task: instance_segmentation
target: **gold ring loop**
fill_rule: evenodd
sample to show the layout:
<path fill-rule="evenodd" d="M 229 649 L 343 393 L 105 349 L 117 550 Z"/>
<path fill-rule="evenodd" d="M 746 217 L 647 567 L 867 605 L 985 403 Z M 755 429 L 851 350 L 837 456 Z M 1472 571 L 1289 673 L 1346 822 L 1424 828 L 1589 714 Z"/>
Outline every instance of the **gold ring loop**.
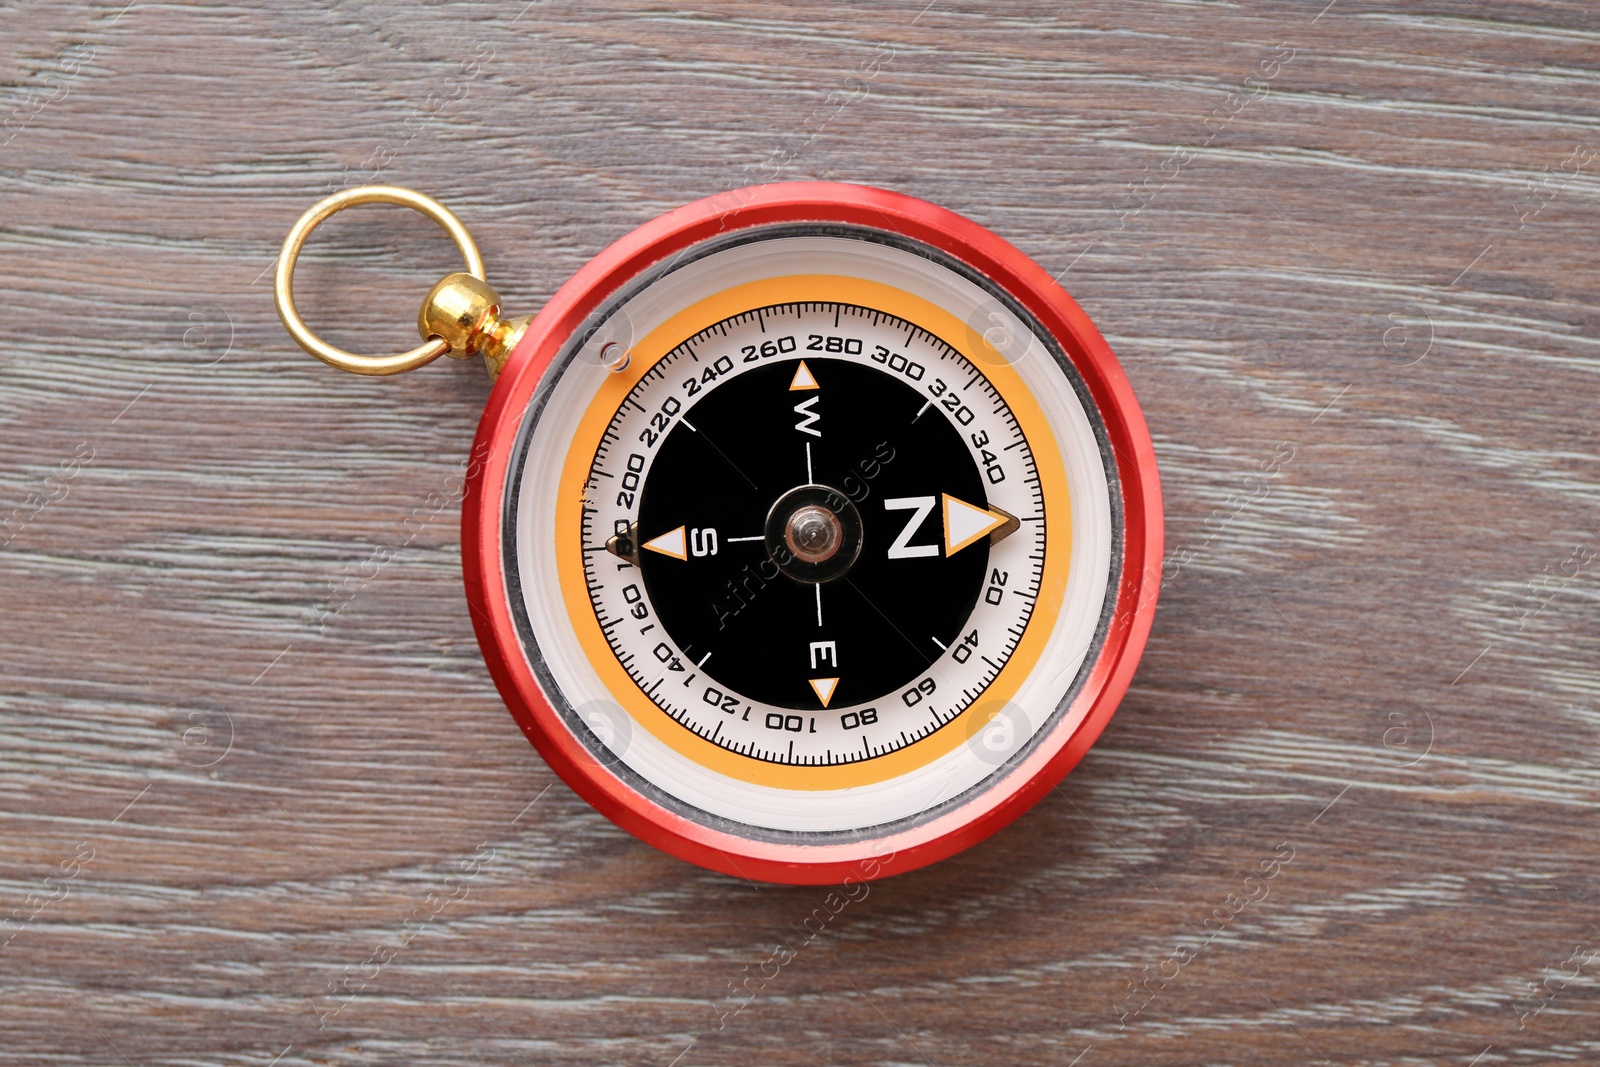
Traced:
<path fill-rule="evenodd" d="M 307 352 L 329 365 L 351 372 L 368 375 L 392 375 L 428 364 L 448 352 L 450 345 L 436 335 L 408 352 L 386 356 L 363 356 L 345 351 L 321 340 L 310 329 L 296 310 L 292 293 L 294 267 L 306 239 L 316 226 L 344 208 L 371 203 L 386 203 L 409 207 L 432 219 L 447 231 L 467 262 L 467 272 L 481 281 L 486 281 L 485 267 L 477 246 L 459 219 L 441 203 L 423 194 L 401 187 L 385 185 L 368 185 L 348 189 L 326 197 L 303 214 L 289 232 L 277 262 L 274 281 L 274 296 L 280 319 L 291 337 Z"/>

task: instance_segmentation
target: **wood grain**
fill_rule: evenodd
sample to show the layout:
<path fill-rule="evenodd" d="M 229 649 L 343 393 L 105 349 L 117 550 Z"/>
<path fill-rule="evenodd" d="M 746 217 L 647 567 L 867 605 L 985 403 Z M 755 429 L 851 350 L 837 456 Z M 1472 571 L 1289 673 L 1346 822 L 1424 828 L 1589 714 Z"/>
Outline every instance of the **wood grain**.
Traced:
<path fill-rule="evenodd" d="M 1599 475 L 1595 412 L 1600 373 L 1600 10 L 1574 0 L 1350 0 L 1253 4 L 843 3 L 153 4 L 0 6 L 0 541 L 0 910 L 21 917 L 0 953 L 0 1062 L 24 1064 L 783 1064 L 1484 1065 L 1600 1062 Z M 531 311 L 603 245 L 675 204 L 758 179 L 774 164 L 783 178 L 842 178 L 906 190 L 989 224 L 1061 277 L 1116 348 L 1144 403 L 1163 469 L 1170 550 L 1157 627 L 1133 690 L 1101 743 L 1055 794 L 997 838 L 941 865 L 880 884 L 817 930 L 823 891 L 753 886 L 678 863 L 619 832 L 558 783 L 512 725 L 481 666 L 461 593 L 454 509 L 405 523 L 464 457 L 488 386 L 477 368 L 448 364 L 386 382 L 339 375 L 294 351 L 274 317 L 267 272 L 288 224 L 331 185 L 382 178 L 434 193 L 462 212 L 510 306 Z M 416 299 L 455 255 L 428 222 L 374 208 L 320 231 L 299 274 L 305 314 L 336 343 L 407 346 Z M 334 589 L 381 546 L 399 551 L 347 604 Z M 1292 853 L 1251 903 L 1243 878 Z M 798 954 L 774 976 L 747 983 L 783 943 Z"/>

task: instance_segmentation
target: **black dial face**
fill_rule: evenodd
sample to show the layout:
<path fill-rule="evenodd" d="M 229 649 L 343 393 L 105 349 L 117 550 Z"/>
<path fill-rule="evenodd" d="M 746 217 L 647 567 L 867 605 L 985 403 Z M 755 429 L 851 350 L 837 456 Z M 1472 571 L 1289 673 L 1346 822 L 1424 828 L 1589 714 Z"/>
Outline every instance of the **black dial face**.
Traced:
<path fill-rule="evenodd" d="M 808 302 L 758 307 L 726 318 L 677 344 L 637 378 L 599 441 L 585 486 L 583 574 L 601 633 L 637 690 L 675 722 L 716 746 L 762 761 L 817 766 L 871 760 L 929 737 L 982 697 L 1018 648 L 1039 591 L 1046 553 L 1041 482 L 1024 428 L 984 371 L 939 336 L 900 317 L 860 305 Z"/>
<path fill-rule="evenodd" d="M 694 399 L 662 441 L 639 499 L 639 529 L 645 533 L 686 529 L 690 560 L 654 551 L 640 552 L 639 566 L 660 623 L 683 650 L 717 683 L 746 697 L 782 708 L 816 710 L 826 706 L 810 680 L 835 662 L 855 665 L 827 695 L 827 704 L 858 704 L 901 691 L 958 639 L 984 584 L 989 556 L 987 544 L 975 544 L 947 558 L 941 546 L 944 493 L 986 511 L 985 484 L 962 433 L 904 378 L 869 365 L 815 356 L 773 359 Z M 832 646 L 814 669 L 774 669 L 814 641 Z"/>

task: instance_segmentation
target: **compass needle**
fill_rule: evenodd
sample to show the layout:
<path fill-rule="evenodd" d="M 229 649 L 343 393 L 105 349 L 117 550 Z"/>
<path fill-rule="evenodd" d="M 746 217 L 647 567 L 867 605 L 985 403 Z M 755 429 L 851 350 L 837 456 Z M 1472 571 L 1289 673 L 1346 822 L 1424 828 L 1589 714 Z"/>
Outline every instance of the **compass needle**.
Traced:
<path fill-rule="evenodd" d="M 1014 516 L 997 508 L 984 508 L 967 503 L 947 493 L 942 495 L 943 505 L 944 540 L 945 556 L 949 557 L 987 537 L 991 538 L 992 545 L 1020 527 L 1020 523 Z"/>

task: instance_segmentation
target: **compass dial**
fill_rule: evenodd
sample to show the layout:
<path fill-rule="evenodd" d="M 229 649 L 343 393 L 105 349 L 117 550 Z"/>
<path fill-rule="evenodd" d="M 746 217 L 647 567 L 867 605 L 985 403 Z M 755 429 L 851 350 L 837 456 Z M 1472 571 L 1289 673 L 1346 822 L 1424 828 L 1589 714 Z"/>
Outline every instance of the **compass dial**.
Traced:
<path fill-rule="evenodd" d="M 585 584 L 610 648 L 635 684 L 672 720 L 707 741 L 751 759 L 808 766 L 853 763 L 908 747 L 947 725 L 981 696 L 1015 650 L 1037 596 L 1047 534 L 1038 474 L 1026 433 L 984 371 L 940 337 L 898 316 L 852 303 L 805 302 L 752 309 L 711 324 L 669 351 L 632 389 L 611 420 L 589 473 L 591 507 L 584 515 L 586 554 Z"/>

